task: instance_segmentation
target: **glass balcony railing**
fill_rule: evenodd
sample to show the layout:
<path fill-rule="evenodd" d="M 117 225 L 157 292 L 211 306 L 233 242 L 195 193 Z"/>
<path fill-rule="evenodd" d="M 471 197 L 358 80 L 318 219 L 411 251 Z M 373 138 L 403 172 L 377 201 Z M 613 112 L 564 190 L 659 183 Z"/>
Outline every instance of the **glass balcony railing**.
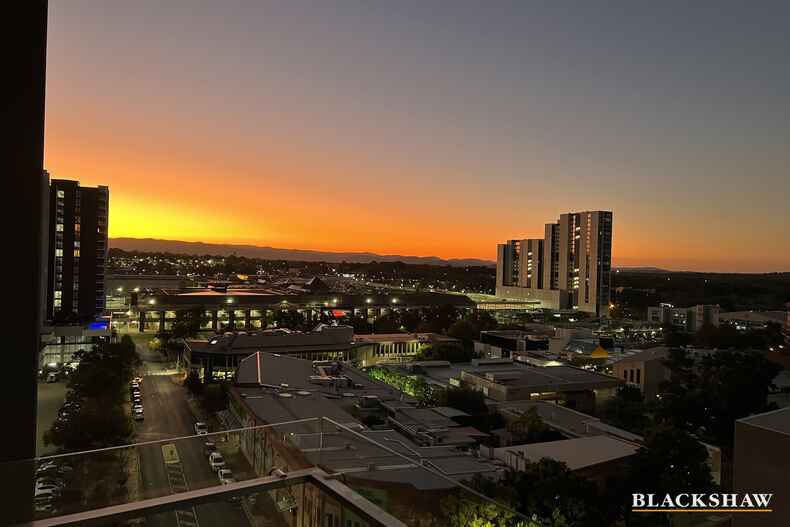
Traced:
<path fill-rule="evenodd" d="M 275 525 L 351 527 L 382 525 L 410 526 L 465 524 L 470 513 L 508 520 L 495 525 L 515 524 L 521 517 L 467 488 L 424 461 L 409 456 L 408 446 L 392 439 L 387 445 L 351 428 L 322 417 L 185 437 L 168 438 L 118 447 L 44 457 L 0 466 L 3 479 L 30 483 L 30 504 L 35 525 L 131 525 L 170 525 L 182 527 L 220 525 L 264 526 Z"/>

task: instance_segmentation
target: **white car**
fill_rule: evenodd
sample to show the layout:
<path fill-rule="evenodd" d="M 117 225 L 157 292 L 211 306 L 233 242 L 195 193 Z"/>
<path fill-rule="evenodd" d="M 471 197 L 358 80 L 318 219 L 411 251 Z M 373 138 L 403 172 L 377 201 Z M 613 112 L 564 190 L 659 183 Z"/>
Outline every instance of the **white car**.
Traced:
<path fill-rule="evenodd" d="M 42 500 L 55 499 L 60 496 L 60 489 L 55 487 L 50 487 L 48 486 L 45 488 L 36 489 L 34 494 L 35 500 L 39 501 Z"/>
<path fill-rule="evenodd" d="M 134 410 L 133 418 L 138 421 L 144 420 L 144 413 L 142 407 L 139 408 Z"/>
<path fill-rule="evenodd" d="M 208 430 L 207 426 L 205 422 L 196 422 L 194 426 L 195 432 L 198 435 L 206 435 L 208 434 Z"/>
<path fill-rule="evenodd" d="M 218 477 L 221 484 L 226 484 L 231 483 L 236 481 L 231 470 L 226 468 L 218 469 Z"/>
<path fill-rule="evenodd" d="M 217 471 L 225 467 L 226 463 L 221 453 L 217 452 L 212 452 L 209 458 L 209 463 L 212 470 Z"/>

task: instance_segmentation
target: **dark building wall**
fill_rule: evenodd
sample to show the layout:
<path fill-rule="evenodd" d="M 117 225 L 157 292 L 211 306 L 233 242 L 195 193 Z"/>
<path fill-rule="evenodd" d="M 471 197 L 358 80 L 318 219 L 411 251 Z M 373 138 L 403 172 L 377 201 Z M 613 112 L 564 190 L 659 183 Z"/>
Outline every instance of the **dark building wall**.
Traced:
<path fill-rule="evenodd" d="M 2 90 L 3 153 L 2 157 L 7 217 L 8 253 L 5 262 L 10 278 L 6 284 L 8 297 L 18 303 L 20 316 L 4 340 L 4 365 L 10 373 L 0 385 L 0 400 L 7 402 L 5 420 L 9 428 L 3 437 L 3 447 L 0 451 L 0 462 L 11 462 L 30 458 L 35 455 L 38 351 L 42 311 L 42 270 L 43 266 L 42 241 L 44 206 L 42 202 L 45 186 L 43 165 L 44 133 L 44 106 L 46 53 L 47 1 L 28 0 L 4 6 L 0 36 L 4 52 Z M 32 509 L 32 473 L 30 465 L 18 463 L 5 465 L 2 520 L 3 524 L 14 524 L 30 520 Z"/>
<path fill-rule="evenodd" d="M 734 527 L 765 526 L 785 526 L 790 525 L 790 450 L 790 435 L 740 422 L 735 422 L 734 462 L 733 471 L 734 491 L 741 493 L 774 493 L 771 503 L 772 513 L 748 514 L 734 514 Z"/>

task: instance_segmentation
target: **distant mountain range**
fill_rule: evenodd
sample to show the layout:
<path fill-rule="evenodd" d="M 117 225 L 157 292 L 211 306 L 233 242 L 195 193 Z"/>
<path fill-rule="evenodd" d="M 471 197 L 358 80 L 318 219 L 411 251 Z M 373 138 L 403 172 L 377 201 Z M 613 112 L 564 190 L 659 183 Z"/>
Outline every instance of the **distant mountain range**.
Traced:
<path fill-rule="evenodd" d="M 233 254 L 244 257 L 275 260 L 323 262 L 345 262 L 364 263 L 373 261 L 384 262 L 393 262 L 398 261 L 409 264 L 448 265 L 460 267 L 471 266 L 482 266 L 495 267 L 495 262 L 477 259 L 444 259 L 434 256 L 383 255 L 367 252 L 333 252 L 278 248 L 262 246 L 178 241 L 173 240 L 126 238 L 110 238 L 109 247 L 130 251 L 171 253 L 176 254 L 227 256 Z"/>

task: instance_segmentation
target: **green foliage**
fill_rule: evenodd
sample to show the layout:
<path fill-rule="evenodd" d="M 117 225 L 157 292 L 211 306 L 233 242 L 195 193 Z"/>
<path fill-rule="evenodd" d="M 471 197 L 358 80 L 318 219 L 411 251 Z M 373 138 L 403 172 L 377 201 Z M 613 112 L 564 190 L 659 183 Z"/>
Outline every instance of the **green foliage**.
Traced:
<path fill-rule="evenodd" d="M 767 360 L 763 355 L 751 352 L 721 351 L 705 355 L 696 362 L 683 350 L 671 350 L 669 358 L 665 363 L 671 371 L 670 380 L 662 385 L 662 392 L 656 408 L 656 416 L 658 420 L 699 435 L 703 438 L 725 448 L 732 447 L 735 420 L 768 410 L 767 396 L 773 380 L 781 369 L 779 365 Z"/>
<path fill-rule="evenodd" d="M 515 526 L 514 515 L 505 509 L 491 502 L 487 502 L 477 498 L 471 494 L 461 495 L 459 491 L 443 498 L 441 502 L 442 524 L 452 527 L 511 527 Z"/>
<path fill-rule="evenodd" d="M 526 444 L 551 441 L 563 439 L 562 435 L 547 425 L 539 415 L 536 407 L 530 407 L 516 419 L 510 422 L 507 427 L 513 438 L 513 441 L 522 444 Z"/>
<path fill-rule="evenodd" d="M 603 410 L 603 416 L 605 420 L 613 425 L 630 431 L 638 434 L 642 433 L 649 423 L 646 413 L 644 398 L 640 390 L 634 386 L 626 385 L 621 385 L 617 390 L 614 397 L 606 401 Z"/>
<path fill-rule="evenodd" d="M 767 349 L 783 343 L 784 338 L 781 332 L 781 325 L 774 323 L 769 323 L 766 329 L 756 329 L 745 331 L 740 331 L 730 324 L 724 324 L 720 326 L 706 325 L 701 328 L 694 337 L 694 344 L 699 347 L 713 349 L 737 349 L 741 350 L 752 349 Z"/>
<path fill-rule="evenodd" d="M 183 339 L 196 337 L 201 329 L 202 325 L 206 322 L 207 318 L 205 314 L 205 307 L 201 306 L 197 306 L 190 309 L 177 312 L 177 321 L 173 324 L 170 336 L 173 338 Z"/>
<path fill-rule="evenodd" d="M 417 399 L 419 405 L 424 407 L 435 406 L 438 400 L 441 389 L 429 384 L 419 377 L 401 373 L 385 368 L 374 366 L 366 370 L 367 374 L 372 378 L 385 383 Z"/>
<path fill-rule="evenodd" d="M 185 387 L 194 395 L 201 395 L 204 390 L 204 384 L 201 382 L 197 372 L 193 370 L 188 375 L 184 382 Z"/>
<path fill-rule="evenodd" d="M 293 330 L 301 330 L 305 329 L 305 318 L 301 313 L 295 310 L 283 310 L 277 311 L 273 314 L 272 320 L 278 328 L 285 328 Z"/>
<path fill-rule="evenodd" d="M 442 343 L 424 346 L 415 358 L 416 361 L 427 360 L 439 360 L 448 361 L 453 363 L 464 362 L 468 362 L 477 356 L 476 354 L 465 347 L 461 345 L 452 343 Z"/>
<path fill-rule="evenodd" d="M 103 343 L 92 350 L 79 352 L 75 357 L 80 363 L 69 379 L 67 400 L 79 404 L 70 408 L 65 415 L 58 419 L 44 437 L 45 442 L 69 451 L 104 447 L 125 443 L 132 431 L 131 423 L 122 406 L 126 396 L 128 383 L 140 361 L 131 338 L 127 334 L 118 343 Z"/>
<path fill-rule="evenodd" d="M 650 432 L 646 438 L 644 444 L 631 461 L 631 488 L 641 491 L 662 495 L 666 493 L 693 492 L 706 492 L 712 490 L 714 485 L 709 467 L 707 463 L 708 455 L 707 449 L 686 431 L 671 426 L 663 425 Z"/>
<path fill-rule="evenodd" d="M 505 504 L 531 519 L 527 522 L 519 525 L 559 527 L 569 525 L 602 526 L 611 524 L 613 519 L 608 514 L 608 510 L 595 485 L 571 472 L 565 464 L 552 459 L 544 458 L 537 462 L 527 462 L 520 471 L 508 470 L 502 480 L 494 481 L 481 476 L 475 476 L 467 483 L 478 492 Z"/>

